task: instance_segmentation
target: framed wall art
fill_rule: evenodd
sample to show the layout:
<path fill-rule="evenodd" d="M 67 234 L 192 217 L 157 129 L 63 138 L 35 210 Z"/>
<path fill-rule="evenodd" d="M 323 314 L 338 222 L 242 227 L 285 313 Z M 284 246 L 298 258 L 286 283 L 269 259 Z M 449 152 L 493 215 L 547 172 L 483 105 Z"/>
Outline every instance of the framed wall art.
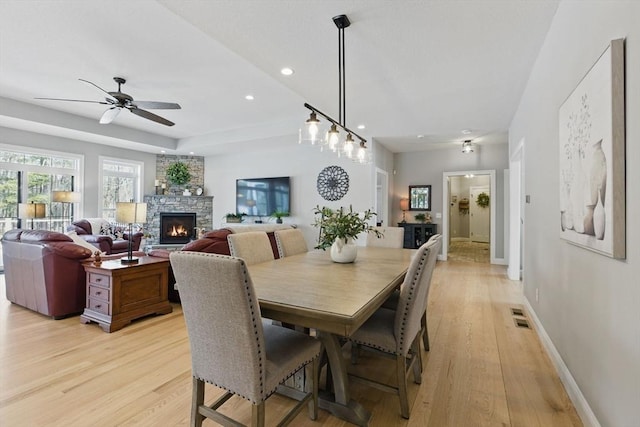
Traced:
<path fill-rule="evenodd" d="M 431 185 L 409 185 L 409 210 L 424 210 L 431 211 Z"/>
<path fill-rule="evenodd" d="M 624 39 L 613 40 L 562 105 L 559 111 L 560 209 L 561 237 L 569 242 L 620 260 L 626 257 L 625 224 L 625 206 L 626 202 L 625 173 L 624 49 Z"/>

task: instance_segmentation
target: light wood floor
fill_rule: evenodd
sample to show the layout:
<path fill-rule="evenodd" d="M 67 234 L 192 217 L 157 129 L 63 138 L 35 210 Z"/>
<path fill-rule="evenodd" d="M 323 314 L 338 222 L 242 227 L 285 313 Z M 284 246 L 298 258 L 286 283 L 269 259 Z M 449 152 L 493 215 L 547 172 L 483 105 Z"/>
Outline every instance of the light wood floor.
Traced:
<path fill-rule="evenodd" d="M 189 346 L 180 306 L 174 305 L 174 313 L 142 319 L 112 334 L 105 333 L 95 324 L 81 325 L 78 317 L 55 321 L 6 302 L 2 281 L 0 303 L 0 423 L 3 427 L 24 426 L 180 426 L 189 424 L 191 389 Z M 533 330 L 516 327 L 511 307 L 522 308 L 518 283 L 506 280 L 505 267 L 450 261 L 439 262 L 433 277 L 428 310 L 428 325 L 431 341 L 431 352 L 424 352 L 425 369 L 421 386 L 410 384 L 410 396 L 415 399 L 410 420 L 400 418 L 397 397 L 352 383 L 353 397 L 374 413 L 370 426 L 581 426 L 580 421 Z M 389 359 L 379 361 L 364 351 L 356 368 L 391 379 L 394 371 Z M 304 410 L 293 422 L 294 426 L 342 426 L 347 424 L 321 410 L 317 422 L 309 421 Z M 230 406 L 228 414 L 248 424 L 250 411 L 248 403 L 234 397 L 226 406 Z M 270 426 L 290 401 L 275 395 L 267 403 L 267 422 Z"/>
<path fill-rule="evenodd" d="M 489 243 L 485 243 L 460 240 L 451 240 L 448 250 L 448 259 L 451 261 L 471 262 L 490 263 L 490 247 Z"/>

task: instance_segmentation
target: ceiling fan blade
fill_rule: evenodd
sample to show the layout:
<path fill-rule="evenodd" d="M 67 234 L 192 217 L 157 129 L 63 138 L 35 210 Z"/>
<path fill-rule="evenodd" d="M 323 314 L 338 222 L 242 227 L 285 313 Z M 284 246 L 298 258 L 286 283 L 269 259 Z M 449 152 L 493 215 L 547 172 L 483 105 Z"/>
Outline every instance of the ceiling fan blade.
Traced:
<path fill-rule="evenodd" d="M 33 99 L 46 100 L 66 101 L 78 102 L 93 103 L 108 105 L 110 104 L 108 102 L 96 101 L 83 100 L 71 99 L 69 99 L 51 98 L 37 97 Z"/>
<path fill-rule="evenodd" d="M 108 95 L 112 98 L 114 97 L 107 91 L 100 87 L 94 83 L 84 79 L 77 79 L 83 82 L 87 83 L 95 87 Z"/>
<path fill-rule="evenodd" d="M 166 119 L 148 111 L 133 107 L 128 109 L 133 113 L 139 116 L 158 123 L 168 126 L 172 126 L 176 124 Z"/>
<path fill-rule="evenodd" d="M 176 103 L 161 102 L 147 101 L 139 101 L 135 100 L 131 103 L 139 108 L 154 109 L 181 109 L 180 105 Z"/>
<path fill-rule="evenodd" d="M 121 107 L 114 107 L 110 108 L 105 111 L 100 119 L 100 124 L 107 124 L 111 123 L 120 112 L 121 111 Z"/>

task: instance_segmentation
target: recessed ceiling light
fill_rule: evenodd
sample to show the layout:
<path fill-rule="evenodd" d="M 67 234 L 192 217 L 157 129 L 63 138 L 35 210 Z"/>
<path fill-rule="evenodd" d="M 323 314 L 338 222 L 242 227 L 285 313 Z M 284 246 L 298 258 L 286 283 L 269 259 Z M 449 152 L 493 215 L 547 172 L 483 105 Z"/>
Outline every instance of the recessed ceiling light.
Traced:
<path fill-rule="evenodd" d="M 192 151 L 188 153 L 191 155 L 192 155 L 195 153 Z"/>
<path fill-rule="evenodd" d="M 159 152 L 163 153 L 166 153 L 166 150 L 162 150 Z"/>
<path fill-rule="evenodd" d="M 357 126 L 357 128 L 363 130 L 361 129 L 365 129 L 365 125 L 363 124 L 361 124 Z"/>
<path fill-rule="evenodd" d="M 294 70 L 292 68 L 286 67 L 281 69 L 281 74 L 286 75 L 284 76 L 289 76 L 293 74 L 294 74 Z"/>
<path fill-rule="evenodd" d="M 417 134 L 417 138 L 421 139 L 425 137 L 424 136 L 423 134 L 419 134 L 418 136 Z"/>
<path fill-rule="evenodd" d="M 472 131 L 468 129 L 464 129 L 463 131 L 462 129 L 462 133 L 466 135 L 470 134 L 471 132 Z"/>
<path fill-rule="evenodd" d="M 245 99 L 250 101 L 254 100 L 254 96 L 250 94 L 249 94 L 245 96 Z"/>

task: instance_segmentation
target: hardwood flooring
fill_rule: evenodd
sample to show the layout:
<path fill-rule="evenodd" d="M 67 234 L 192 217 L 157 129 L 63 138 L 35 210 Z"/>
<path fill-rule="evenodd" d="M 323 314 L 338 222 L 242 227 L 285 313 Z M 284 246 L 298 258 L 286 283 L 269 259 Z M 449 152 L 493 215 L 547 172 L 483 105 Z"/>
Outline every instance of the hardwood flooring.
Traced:
<path fill-rule="evenodd" d="M 105 333 L 96 324 L 82 325 L 77 317 L 55 321 L 7 302 L 4 296 L 4 277 L 0 278 L 0 423 L 3 427 L 24 426 L 189 426 L 191 391 L 189 344 L 180 307 L 175 303 L 173 313 L 141 319 L 114 333 Z M 398 397 L 357 384 L 351 384 L 353 397 L 374 413 L 370 426 L 578 426 L 582 425 L 533 329 L 517 327 L 512 313 L 511 308 L 522 308 L 519 283 L 507 280 L 505 268 L 485 263 L 439 262 L 434 273 L 428 308 L 428 325 L 432 351 L 423 352 L 424 371 L 422 385 L 409 384 L 410 400 L 415 398 L 409 421 L 400 418 Z M 355 368 L 394 381 L 394 362 L 363 352 Z M 348 424 L 320 409 L 318 421 L 312 423 L 304 410 L 293 422 L 293 426 L 344 426 Z M 267 401 L 267 426 L 293 404 L 282 396 L 274 396 Z M 237 397 L 226 404 L 228 414 L 245 423 L 250 423 L 250 405 Z M 212 387 L 207 389 L 209 402 L 214 398 Z"/>

